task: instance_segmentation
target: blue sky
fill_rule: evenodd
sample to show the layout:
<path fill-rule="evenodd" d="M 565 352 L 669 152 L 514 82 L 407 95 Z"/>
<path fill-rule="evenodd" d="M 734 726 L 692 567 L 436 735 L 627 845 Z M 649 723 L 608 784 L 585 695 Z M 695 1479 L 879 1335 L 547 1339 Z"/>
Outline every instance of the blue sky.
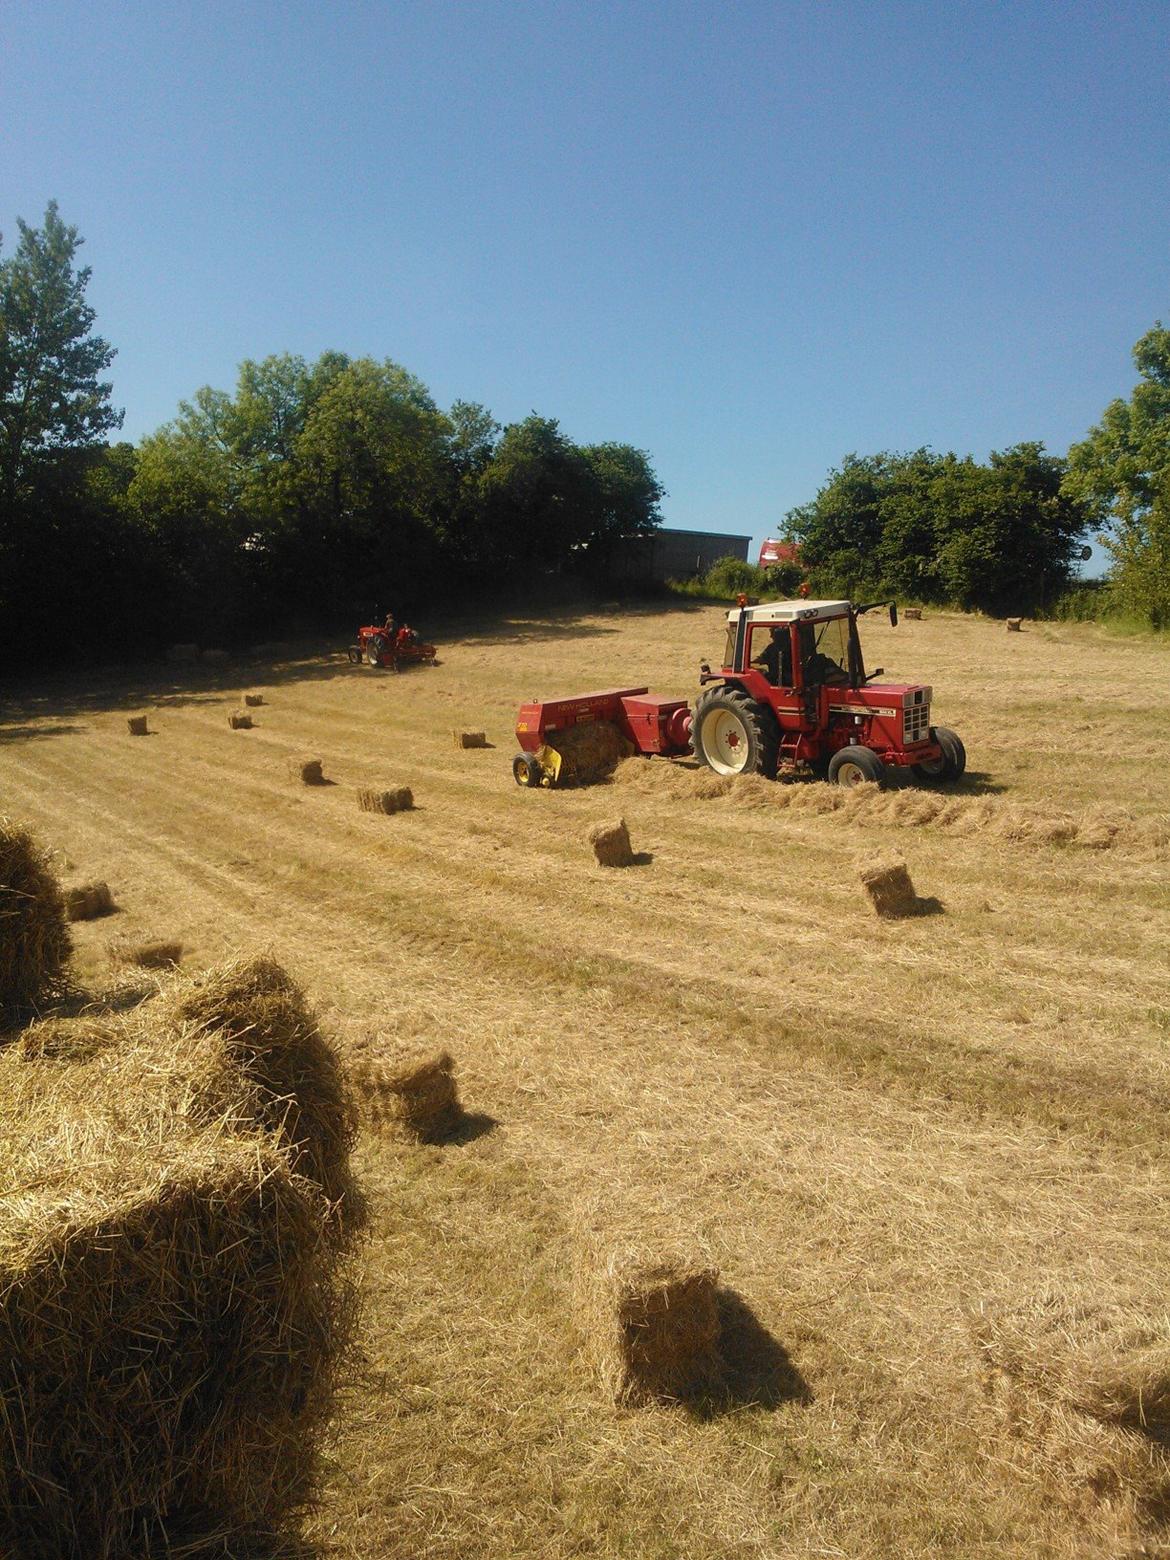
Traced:
<path fill-rule="evenodd" d="M 879 3 L 498 3 L 127 3 L 7 0 L 0 12 L 0 219 L 9 252 L 17 215 L 38 223 L 51 196 L 84 236 L 100 330 L 120 353 L 111 371 L 128 438 L 151 431 L 202 383 L 231 388 L 240 359 L 332 349 L 395 359 L 424 379 L 439 402 L 481 400 L 503 423 L 539 410 L 580 442 L 620 439 L 647 449 L 666 488 L 668 525 L 774 535 L 787 509 L 810 498 L 844 453 L 929 446 L 977 455 L 1034 437 L 1062 454 L 1135 379 L 1129 349 L 1157 317 L 1170 318 L 1170 5 L 1162 3 Z"/>

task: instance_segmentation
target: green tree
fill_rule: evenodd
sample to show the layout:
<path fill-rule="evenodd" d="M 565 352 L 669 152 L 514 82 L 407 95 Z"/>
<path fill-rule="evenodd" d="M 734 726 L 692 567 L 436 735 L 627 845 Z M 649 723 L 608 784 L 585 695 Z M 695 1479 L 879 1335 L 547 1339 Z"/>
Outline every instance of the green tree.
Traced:
<path fill-rule="evenodd" d="M 1102 541 L 1113 562 L 1110 593 L 1116 603 L 1147 618 L 1156 627 L 1170 626 L 1170 331 L 1159 322 L 1135 344 L 1133 357 L 1141 378 L 1128 400 L 1115 399 L 1085 440 L 1071 447 L 1064 491 L 1087 505 L 1098 521 L 1109 528 Z"/>
<path fill-rule="evenodd" d="M 89 266 L 75 269 L 74 260 L 82 241 L 76 228 L 62 223 L 55 201 L 49 201 L 42 228 L 36 229 L 18 220 L 20 239 L 13 257 L 0 262 L 0 492 L 9 508 L 18 497 L 35 489 L 39 475 L 65 452 L 102 443 L 106 434 L 121 425 L 122 413 L 110 407 L 111 385 L 98 379 L 116 354 L 102 338 L 91 334 L 96 313 L 84 298 L 91 274 Z"/>

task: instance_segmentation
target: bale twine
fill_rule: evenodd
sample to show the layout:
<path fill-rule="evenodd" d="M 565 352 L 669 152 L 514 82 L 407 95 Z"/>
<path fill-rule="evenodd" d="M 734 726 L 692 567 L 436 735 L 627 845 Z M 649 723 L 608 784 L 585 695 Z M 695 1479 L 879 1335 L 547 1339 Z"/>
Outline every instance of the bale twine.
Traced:
<path fill-rule="evenodd" d="M 1006 627 L 1008 631 L 1018 632 L 1022 631 L 1022 619 L 1018 617 L 1010 617 L 1006 619 Z"/>
<path fill-rule="evenodd" d="M 179 643 L 170 646 L 167 651 L 167 661 L 178 664 L 187 664 L 194 663 L 198 658 L 198 648 L 197 644 Z"/>
<path fill-rule="evenodd" d="M 71 942 L 61 889 L 43 851 L 25 828 L 0 817 L 0 1014 L 15 1011 L 49 999 L 64 986 L 66 969 L 71 953 Z"/>
<path fill-rule="evenodd" d="M 323 773 L 323 761 L 318 758 L 297 758 L 289 760 L 289 776 L 307 785 L 322 785 L 326 782 Z"/>
<path fill-rule="evenodd" d="M 265 701 L 263 695 L 258 693 L 246 693 L 244 696 L 244 704 L 248 707 L 258 707 L 264 705 Z"/>
<path fill-rule="evenodd" d="M 578 1265 L 576 1287 L 582 1325 L 596 1369 L 608 1394 L 618 1403 L 685 1402 L 718 1390 L 724 1373 L 719 1346 L 718 1271 L 698 1254 L 650 1252 L 643 1248 L 622 1246 L 605 1254 L 592 1242 Z"/>
<path fill-rule="evenodd" d="M 357 788 L 357 798 L 360 809 L 367 812 L 390 814 L 412 809 L 414 804 L 412 790 L 406 786 L 390 790 L 380 791 L 368 788 Z"/>
<path fill-rule="evenodd" d="M 352 1289 L 340 1254 L 323 1235 L 330 1217 L 326 1199 L 238 1109 L 209 1120 L 193 1119 L 166 1096 L 173 1045 L 163 1037 L 137 1051 L 109 1050 L 81 1066 L 0 1056 L 0 1147 L 18 1195 L 0 1200 L 0 1553 L 32 1559 L 174 1553 L 243 1553 L 258 1534 L 291 1538 L 314 1489 L 321 1440 L 353 1319 Z"/>
<path fill-rule="evenodd" d="M 190 1045 L 205 1039 L 212 1047 L 203 1063 L 202 1095 L 215 1109 L 220 1097 L 236 1088 L 234 1079 L 241 1075 L 256 1092 L 251 1108 L 254 1117 L 284 1145 L 297 1172 L 313 1179 L 351 1222 L 359 1203 L 349 1172 L 348 1158 L 356 1130 L 354 1110 L 335 1052 L 323 1037 L 300 989 L 278 962 L 266 956 L 230 962 L 199 977 L 191 987 L 181 987 L 162 1011 Z M 208 1080 L 223 1074 L 214 1086 Z"/>
<path fill-rule="evenodd" d="M 401 1057 L 389 1062 L 363 1057 L 350 1063 L 349 1071 L 364 1122 L 375 1129 L 386 1129 L 417 1141 L 435 1143 L 448 1138 L 464 1117 L 458 1097 L 452 1056 L 445 1050 L 432 1055 Z"/>
<path fill-rule="evenodd" d="M 149 941 L 140 943 L 125 942 L 113 944 L 109 951 L 114 964 L 133 966 L 141 968 L 173 968 L 180 964 L 183 952 L 183 943 L 174 941 Z"/>
<path fill-rule="evenodd" d="M 859 868 L 860 880 L 868 895 L 876 913 L 883 918 L 900 918 L 918 913 L 919 904 L 905 861 L 874 861 Z"/>
<path fill-rule="evenodd" d="M 599 823 L 590 828 L 587 838 L 594 851 L 597 862 L 602 866 L 615 867 L 625 867 L 633 864 L 634 859 L 627 826 L 623 817 L 615 821 Z"/>
<path fill-rule="evenodd" d="M 242 709 L 229 714 L 228 719 L 229 727 L 234 730 L 241 729 L 253 729 L 253 717 Z"/>
<path fill-rule="evenodd" d="M 107 883 L 99 882 L 77 885 L 65 890 L 65 903 L 68 920 L 73 921 L 92 919 L 109 914 L 115 909 L 112 893 Z"/>
<path fill-rule="evenodd" d="M 902 608 L 901 616 L 905 619 L 912 620 L 921 620 L 922 616 L 922 609 L 913 607 Z"/>
<path fill-rule="evenodd" d="M 129 733 L 132 735 L 139 736 L 148 734 L 147 715 L 129 716 L 127 721 Z"/>
<path fill-rule="evenodd" d="M 455 730 L 453 733 L 454 745 L 461 749 L 487 748 L 486 732 L 482 731 L 463 731 Z"/>

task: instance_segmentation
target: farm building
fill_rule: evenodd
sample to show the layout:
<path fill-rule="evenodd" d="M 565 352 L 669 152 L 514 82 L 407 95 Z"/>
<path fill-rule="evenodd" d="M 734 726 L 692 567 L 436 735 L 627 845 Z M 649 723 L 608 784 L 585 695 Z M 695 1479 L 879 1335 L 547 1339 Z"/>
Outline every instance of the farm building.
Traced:
<path fill-rule="evenodd" d="M 647 535 L 622 538 L 614 547 L 611 555 L 610 574 L 614 582 L 658 583 L 670 579 L 687 579 L 703 574 L 719 559 L 731 556 L 747 561 L 751 537 L 676 529 L 659 529 Z"/>

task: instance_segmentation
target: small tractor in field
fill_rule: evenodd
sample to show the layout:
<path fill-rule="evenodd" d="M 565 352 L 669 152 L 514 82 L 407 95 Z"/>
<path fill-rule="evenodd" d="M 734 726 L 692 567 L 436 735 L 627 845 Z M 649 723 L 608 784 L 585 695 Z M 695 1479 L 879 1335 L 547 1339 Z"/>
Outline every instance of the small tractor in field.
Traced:
<path fill-rule="evenodd" d="M 348 647 L 348 660 L 355 665 L 365 662 L 368 666 L 389 668 L 398 673 L 406 666 L 420 664 L 435 665 L 437 653 L 436 647 L 421 640 L 418 635 L 408 628 L 394 629 L 383 625 L 365 625 L 358 630 L 357 641 Z"/>
<path fill-rule="evenodd" d="M 888 606 L 892 626 L 898 617 L 893 602 L 856 606 L 846 601 L 794 601 L 736 606 L 727 615 L 724 665 L 716 672 L 703 662 L 700 678 L 701 692 L 692 713 L 685 701 L 651 694 L 644 688 L 629 688 L 522 705 L 516 727 L 520 749 L 512 768 L 517 783 L 528 786 L 565 784 L 627 754 L 681 756 L 691 752 L 721 776 L 757 773 L 772 779 L 801 765 L 833 783 L 848 787 L 867 781 L 882 785 L 889 767 L 905 767 L 922 783 L 957 781 L 967 766 L 964 746 L 955 732 L 931 724 L 931 687 L 873 682 L 883 671 L 865 672 L 857 626 L 858 619 L 875 605 Z"/>

